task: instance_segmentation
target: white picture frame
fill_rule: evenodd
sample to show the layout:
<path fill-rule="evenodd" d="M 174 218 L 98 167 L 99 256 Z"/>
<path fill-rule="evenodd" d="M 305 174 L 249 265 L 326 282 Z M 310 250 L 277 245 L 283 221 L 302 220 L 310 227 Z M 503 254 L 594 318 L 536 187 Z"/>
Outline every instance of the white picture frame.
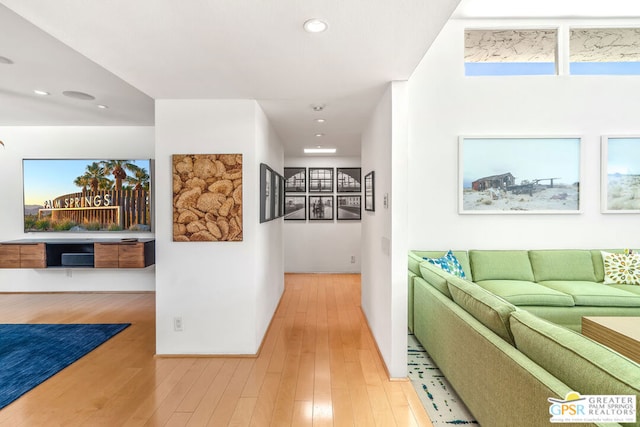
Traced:
<path fill-rule="evenodd" d="M 627 214 L 640 213 L 640 136 L 601 136 L 601 212 L 607 214 Z"/>
<path fill-rule="evenodd" d="M 458 214 L 581 214 L 580 187 L 582 169 L 582 149 L 580 136 L 459 136 L 459 159 Z"/>

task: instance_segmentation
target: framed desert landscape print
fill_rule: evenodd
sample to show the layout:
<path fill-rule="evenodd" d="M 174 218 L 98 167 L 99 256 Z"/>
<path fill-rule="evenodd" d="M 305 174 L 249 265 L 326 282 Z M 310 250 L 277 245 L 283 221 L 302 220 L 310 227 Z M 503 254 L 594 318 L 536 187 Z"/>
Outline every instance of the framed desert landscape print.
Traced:
<path fill-rule="evenodd" d="M 602 159 L 601 164 L 601 209 L 603 213 L 640 213 L 640 137 L 602 137 L 601 148 Z"/>
<path fill-rule="evenodd" d="M 459 214 L 529 214 L 548 213 L 567 214 L 580 213 L 581 138 L 577 137 L 459 137 Z"/>

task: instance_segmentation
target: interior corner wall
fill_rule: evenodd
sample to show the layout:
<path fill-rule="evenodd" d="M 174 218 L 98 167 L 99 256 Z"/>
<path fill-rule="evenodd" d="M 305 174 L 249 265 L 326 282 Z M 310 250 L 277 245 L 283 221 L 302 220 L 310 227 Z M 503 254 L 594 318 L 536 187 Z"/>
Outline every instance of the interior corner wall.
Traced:
<path fill-rule="evenodd" d="M 256 354 L 284 287 L 284 276 L 282 254 L 282 220 L 259 224 L 259 163 L 270 163 L 275 170 L 281 169 L 283 161 L 282 146 L 256 101 L 250 100 L 156 100 L 156 175 L 158 184 L 156 212 L 157 277 L 156 284 L 156 350 L 159 355 L 182 354 Z M 172 223 L 173 200 L 172 193 L 172 154 L 243 153 L 243 242 L 173 242 Z M 174 320 L 177 316 L 182 318 L 183 331 L 174 331 Z"/>
<path fill-rule="evenodd" d="M 309 220 L 308 197 L 315 194 L 307 192 L 307 220 L 284 221 L 285 272 L 294 273 L 361 273 L 361 221 L 344 220 L 340 221 L 315 221 Z M 314 157 L 286 157 L 285 162 L 285 167 L 333 167 L 335 175 L 337 167 L 361 167 L 360 157 L 316 156 Z M 334 187 L 333 197 L 342 194 L 336 192 Z M 365 169 L 362 169 L 362 181 L 364 178 Z M 361 216 L 365 215 L 364 207 Z M 354 256 L 354 263 L 350 262 Z"/>
<path fill-rule="evenodd" d="M 407 222 L 407 119 L 406 82 L 392 82 L 382 97 L 371 117 L 362 137 L 362 161 L 363 175 L 373 171 L 375 176 L 375 212 L 363 211 L 362 233 L 362 307 L 391 378 L 404 378 L 407 374 L 407 288 L 406 284 Z"/>
<path fill-rule="evenodd" d="M 26 158 L 89 159 L 155 159 L 154 144 L 154 128 L 149 126 L 28 126 L 10 127 L 0 127 L 0 138 L 4 143 L 4 147 L 0 147 L 0 180 L 4 183 L 0 187 L 0 240 L 91 238 L 149 237 L 149 233 L 109 233 L 107 237 L 102 233 L 24 233 L 23 190 L 22 160 Z M 155 267 L 151 266 L 144 269 L 95 269 L 91 268 L 19 269 L 0 269 L 0 292 L 75 292 L 128 291 L 153 291 L 155 287 Z"/>
<path fill-rule="evenodd" d="M 637 117 L 637 100 L 640 94 L 640 76 L 524 76 L 464 77 L 464 28 L 520 28 L 622 25 L 616 20 L 546 20 L 505 20 L 495 21 L 452 20 L 447 23 L 409 80 L 409 184 L 409 248 L 414 249 L 474 249 L 638 247 L 640 243 L 638 216 L 633 214 L 602 214 L 600 210 L 600 142 L 603 135 L 640 135 L 640 122 Z M 458 214 L 458 138 L 463 136 L 581 136 L 583 152 L 580 187 L 581 214 L 492 214 L 486 215 Z M 623 23 L 638 26 L 639 21 Z"/>

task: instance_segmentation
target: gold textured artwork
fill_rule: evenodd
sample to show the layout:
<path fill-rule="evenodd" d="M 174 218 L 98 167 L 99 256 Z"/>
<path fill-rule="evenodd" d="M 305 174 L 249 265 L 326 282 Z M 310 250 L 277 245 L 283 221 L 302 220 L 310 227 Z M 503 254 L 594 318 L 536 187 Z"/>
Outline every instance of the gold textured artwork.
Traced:
<path fill-rule="evenodd" d="M 177 154 L 172 156 L 173 174 L 173 241 L 179 242 L 200 241 L 243 241 L 242 222 L 242 154 Z"/>

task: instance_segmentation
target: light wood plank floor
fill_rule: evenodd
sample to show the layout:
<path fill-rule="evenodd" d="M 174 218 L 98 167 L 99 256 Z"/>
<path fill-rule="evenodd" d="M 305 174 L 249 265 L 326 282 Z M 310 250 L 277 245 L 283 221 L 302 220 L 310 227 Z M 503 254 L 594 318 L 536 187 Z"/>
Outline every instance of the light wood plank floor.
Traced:
<path fill-rule="evenodd" d="M 129 322 L 133 325 L 77 362 L 26 394 L 0 411 L 0 426 L 289 426 L 432 426 L 409 381 L 389 381 L 360 307 L 360 275 L 287 274 L 285 278 L 285 291 L 258 358 L 155 358 L 155 299 L 153 294 L 0 294 L 0 323 L 90 323 Z"/>

